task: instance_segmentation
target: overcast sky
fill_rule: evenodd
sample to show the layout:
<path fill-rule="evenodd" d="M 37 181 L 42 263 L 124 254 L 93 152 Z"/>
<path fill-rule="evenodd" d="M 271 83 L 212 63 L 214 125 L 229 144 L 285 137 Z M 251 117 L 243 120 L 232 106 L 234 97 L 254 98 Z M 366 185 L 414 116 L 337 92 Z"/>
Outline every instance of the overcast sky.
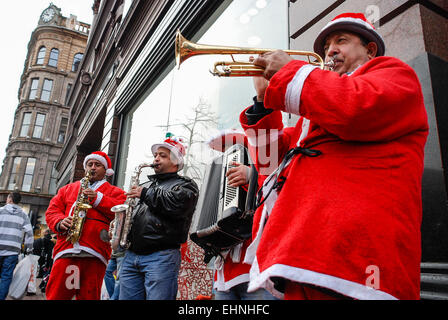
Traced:
<path fill-rule="evenodd" d="M 32 32 L 37 26 L 39 18 L 43 10 L 49 6 L 51 2 L 61 9 L 62 15 L 68 17 L 72 14 L 77 16 L 79 21 L 91 24 L 93 17 L 92 9 L 93 0 L 15 0 L 13 1 L 2 1 L 2 10 L 3 14 L 0 23 L 2 50 L 0 50 L 0 56 L 2 75 L 0 78 L 1 83 L 0 88 L 1 107 L 0 126 L 0 163 L 2 163 L 6 153 L 5 151 L 12 128 L 15 111 L 18 105 L 18 91 L 20 83 L 20 79 L 23 69 L 27 53 L 27 48 Z"/>

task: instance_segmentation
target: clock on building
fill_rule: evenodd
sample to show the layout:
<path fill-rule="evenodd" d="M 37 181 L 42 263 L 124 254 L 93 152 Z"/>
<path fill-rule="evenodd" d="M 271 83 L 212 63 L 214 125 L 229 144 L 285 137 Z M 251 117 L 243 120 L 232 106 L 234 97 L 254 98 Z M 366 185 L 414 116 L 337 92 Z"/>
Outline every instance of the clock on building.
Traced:
<path fill-rule="evenodd" d="M 51 7 L 44 10 L 41 16 L 42 21 L 44 22 L 48 22 L 52 20 L 55 15 L 55 10 Z"/>

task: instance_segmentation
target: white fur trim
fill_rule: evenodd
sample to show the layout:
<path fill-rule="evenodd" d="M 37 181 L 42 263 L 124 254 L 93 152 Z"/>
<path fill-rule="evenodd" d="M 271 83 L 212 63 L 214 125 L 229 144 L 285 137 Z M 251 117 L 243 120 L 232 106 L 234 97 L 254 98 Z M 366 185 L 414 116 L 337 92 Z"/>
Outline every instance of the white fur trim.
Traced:
<path fill-rule="evenodd" d="M 78 254 L 82 252 L 80 251 L 84 251 L 98 258 L 107 266 L 108 264 L 107 260 L 99 253 L 92 249 L 84 246 L 80 246 L 78 242 L 76 242 L 73 248 L 69 248 L 60 252 L 53 257 L 54 261 L 66 254 Z"/>
<path fill-rule="evenodd" d="M 260 273 L 257 260 L 255 260 L 250 271 L 250 281 L 248 289 L 248 292 L 253 292 L 260 288 L 265 288 L 273 294 L 273 295 L 278 296 L 280 292 L 274 290 L 269 284 L 271 277 L 281 277 L 295 282 L 315 285 L 320 287 L 327 288 L 344 295 L 355 299 L 364 300 L 397 300 L 397 298 L 383 291 L 374 289 L 370 287 L 354 282 L 329 275 L 308 270 L 281 264 L 276 264 L 272 266 Z"/>
<path fill-rule="evenodd" d="M 102 163 L 106 170 L 111 168 L 108 167 L 107 161 L 105 158 L 97 154 L 91 154 L 87 156 L 86 156 L 84 160 L 83 165 L 83 166 L 86 171 L 86 165 L 88 161 L 93 159 L 98 161 Z"/>
<path fill-rule="evenodd" d="M 301 134 L 296 145 L 300 147 L 300 144 L 308 135 L 310 127 L 310 120 L 303 117 L 302 128 Z"/>
<path fill-rule="evenodd" d="M 96 208 L 100 203 L 103 197 L 103 193 L 102 193 L 98 191 L 97 194 L 96 200 L 95 201 L 92 206 L 94 207 L 92 208 Z"/>
<path fill-rule="evenodd" d="M 106 170 L 106 176 L 110 176 L 114 175 L 114 170 L 113 170 L 109 168 L 109 169 Z"/>
<path fill-rule="evenodd" d="M 344 17 L 345 18 L 340 18 L 336 20 L 332 21 L 329 22 L 322 30 L 322 31 L 326 29 L 335 24 L 337 24 L 343 22 L 347 22 L 352 23 L 359 24 L 375 32 L 377 32 L 372 25 L 368 23 L 363 20 L 358 18 Z"/>
<path fill-rule="evenodd" d="M 242 274 L 228 281 L 225 281 L 223 273 L 223 270 L 219 270 L 218 272 L 217 270 L 217 280 L 214 284 L 214 288 L 219 291 L 227 291 L 236 286 L 242 283 L 245 283 L 249 282 L 249 275 L 248 273 L 244 274 Z"/>
<path fill-rule="evenodd" d="M 301 95 L 305 80 L 306 80 L 310 73 L 319 67 L 308 64 L 300 68 L 297 72 L 294 77 L 288 85 L 287 90 L 285 96 L 285 111 L 293 114 L 300 115 L 300 101 Z"/>

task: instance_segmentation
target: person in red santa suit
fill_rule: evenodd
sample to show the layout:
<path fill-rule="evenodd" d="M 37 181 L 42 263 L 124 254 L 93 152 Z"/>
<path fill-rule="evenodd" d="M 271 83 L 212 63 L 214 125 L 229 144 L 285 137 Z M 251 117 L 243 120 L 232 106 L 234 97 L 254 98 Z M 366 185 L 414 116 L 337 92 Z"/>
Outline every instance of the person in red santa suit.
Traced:
<path fill-rule="evenodd" d="M 384 56 L 386 46 L 380 35 L 363 14 L 347 13 L 336 17 L 322 29 L 313 47 L 327 62 L 334 61 L 332 70 L 322 70 L 303 61 L 295 60 L 281 50 L 260 55 L 253 63 L 264 68 L 264 76 L 270 83 L 261 78 L 256 81 L 256 89 L 265 93 L 263 105 L 251 106 L 241 113 L 240 121 L 250 140 L 254 141 L 257 155 L 262 153 L 277 157 L 279 166 L 265 181 L 254 220 L 253 241 L 247 251 L 245 260 L 251 263 L 249 292 L 264 287 L 282 299 L 420 299 L 421 221 L 422 214 L 421 183 L 424 164 L 424 148 L 428 133 L 428 122 L 420 83 L 413 69 L 397 58 Z M 281 111 L 301 116 L 292 132 L 283 128 Z"/>
<path fill-rule="evenodd" d="M 85 170 L 91 173 L 88 188 L 82 189 L 79 181 L 67 185 L 59 189 L 57 195 L 53 197 L 46 212 L 46 220 L 49 228 L 57 234 L 57 241 L 53 251 L 54 263 L 46 290 L 46 300 L 69 300 L 74 297 L 78 300 L 100 300 L 101 287 L 107 265 L 111 252 L 111 247 L 107 236 L 110 224 L 115 215 L 110 210 L 113 206 L 124 203 L 126 199 L 125 192 L 121 189 L 112 185 L 104 177 L 113 175 L 110 158 L 104 152 L 98 151 L 85 157 L 83 165 Z M 67 233 L 72 223 L 73 211 L 80 191 L 89 198 L 92 208 L 87 210 L 85 221 L 80 238 L 74 243 L 67 241 Z"/>

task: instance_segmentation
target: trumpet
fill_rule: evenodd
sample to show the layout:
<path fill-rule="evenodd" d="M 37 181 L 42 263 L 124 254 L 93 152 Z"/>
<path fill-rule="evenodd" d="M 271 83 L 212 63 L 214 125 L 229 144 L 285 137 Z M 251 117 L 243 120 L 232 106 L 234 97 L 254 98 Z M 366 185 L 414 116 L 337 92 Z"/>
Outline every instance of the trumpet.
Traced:
<path fill-rule="evenodd" d="M 213 75 L 221 77 L 255 76 L 263 76 L 264 68 L 257 66 L 250 62 L 236 61 L 233 56 L 235 54 L 261 54 L 278 50 L 276 49 L 250 48 L 200 44 L 194 43 L 184 38 L 178 29 L 176 33 L 175 44 L 175 52 L 176 64 L 180 69 L 180 65 L 186 60 L 191 57 L 201 55 L 209 55 L 213 54 L 220 55 L 230 55 L 233 61 L 219 61 L 214 64 L 214 68 L 210 71 Z M 288 50 L 283 51 L 289 55 L 297 55 L 307 57 L 308 63 L 317 66 L 323 70 L 326 66 L 331 70 L 334 66 L 334 62 L 332 61 L 325 63 L 322 57 L 316 53 L 310 51 Z"/>

